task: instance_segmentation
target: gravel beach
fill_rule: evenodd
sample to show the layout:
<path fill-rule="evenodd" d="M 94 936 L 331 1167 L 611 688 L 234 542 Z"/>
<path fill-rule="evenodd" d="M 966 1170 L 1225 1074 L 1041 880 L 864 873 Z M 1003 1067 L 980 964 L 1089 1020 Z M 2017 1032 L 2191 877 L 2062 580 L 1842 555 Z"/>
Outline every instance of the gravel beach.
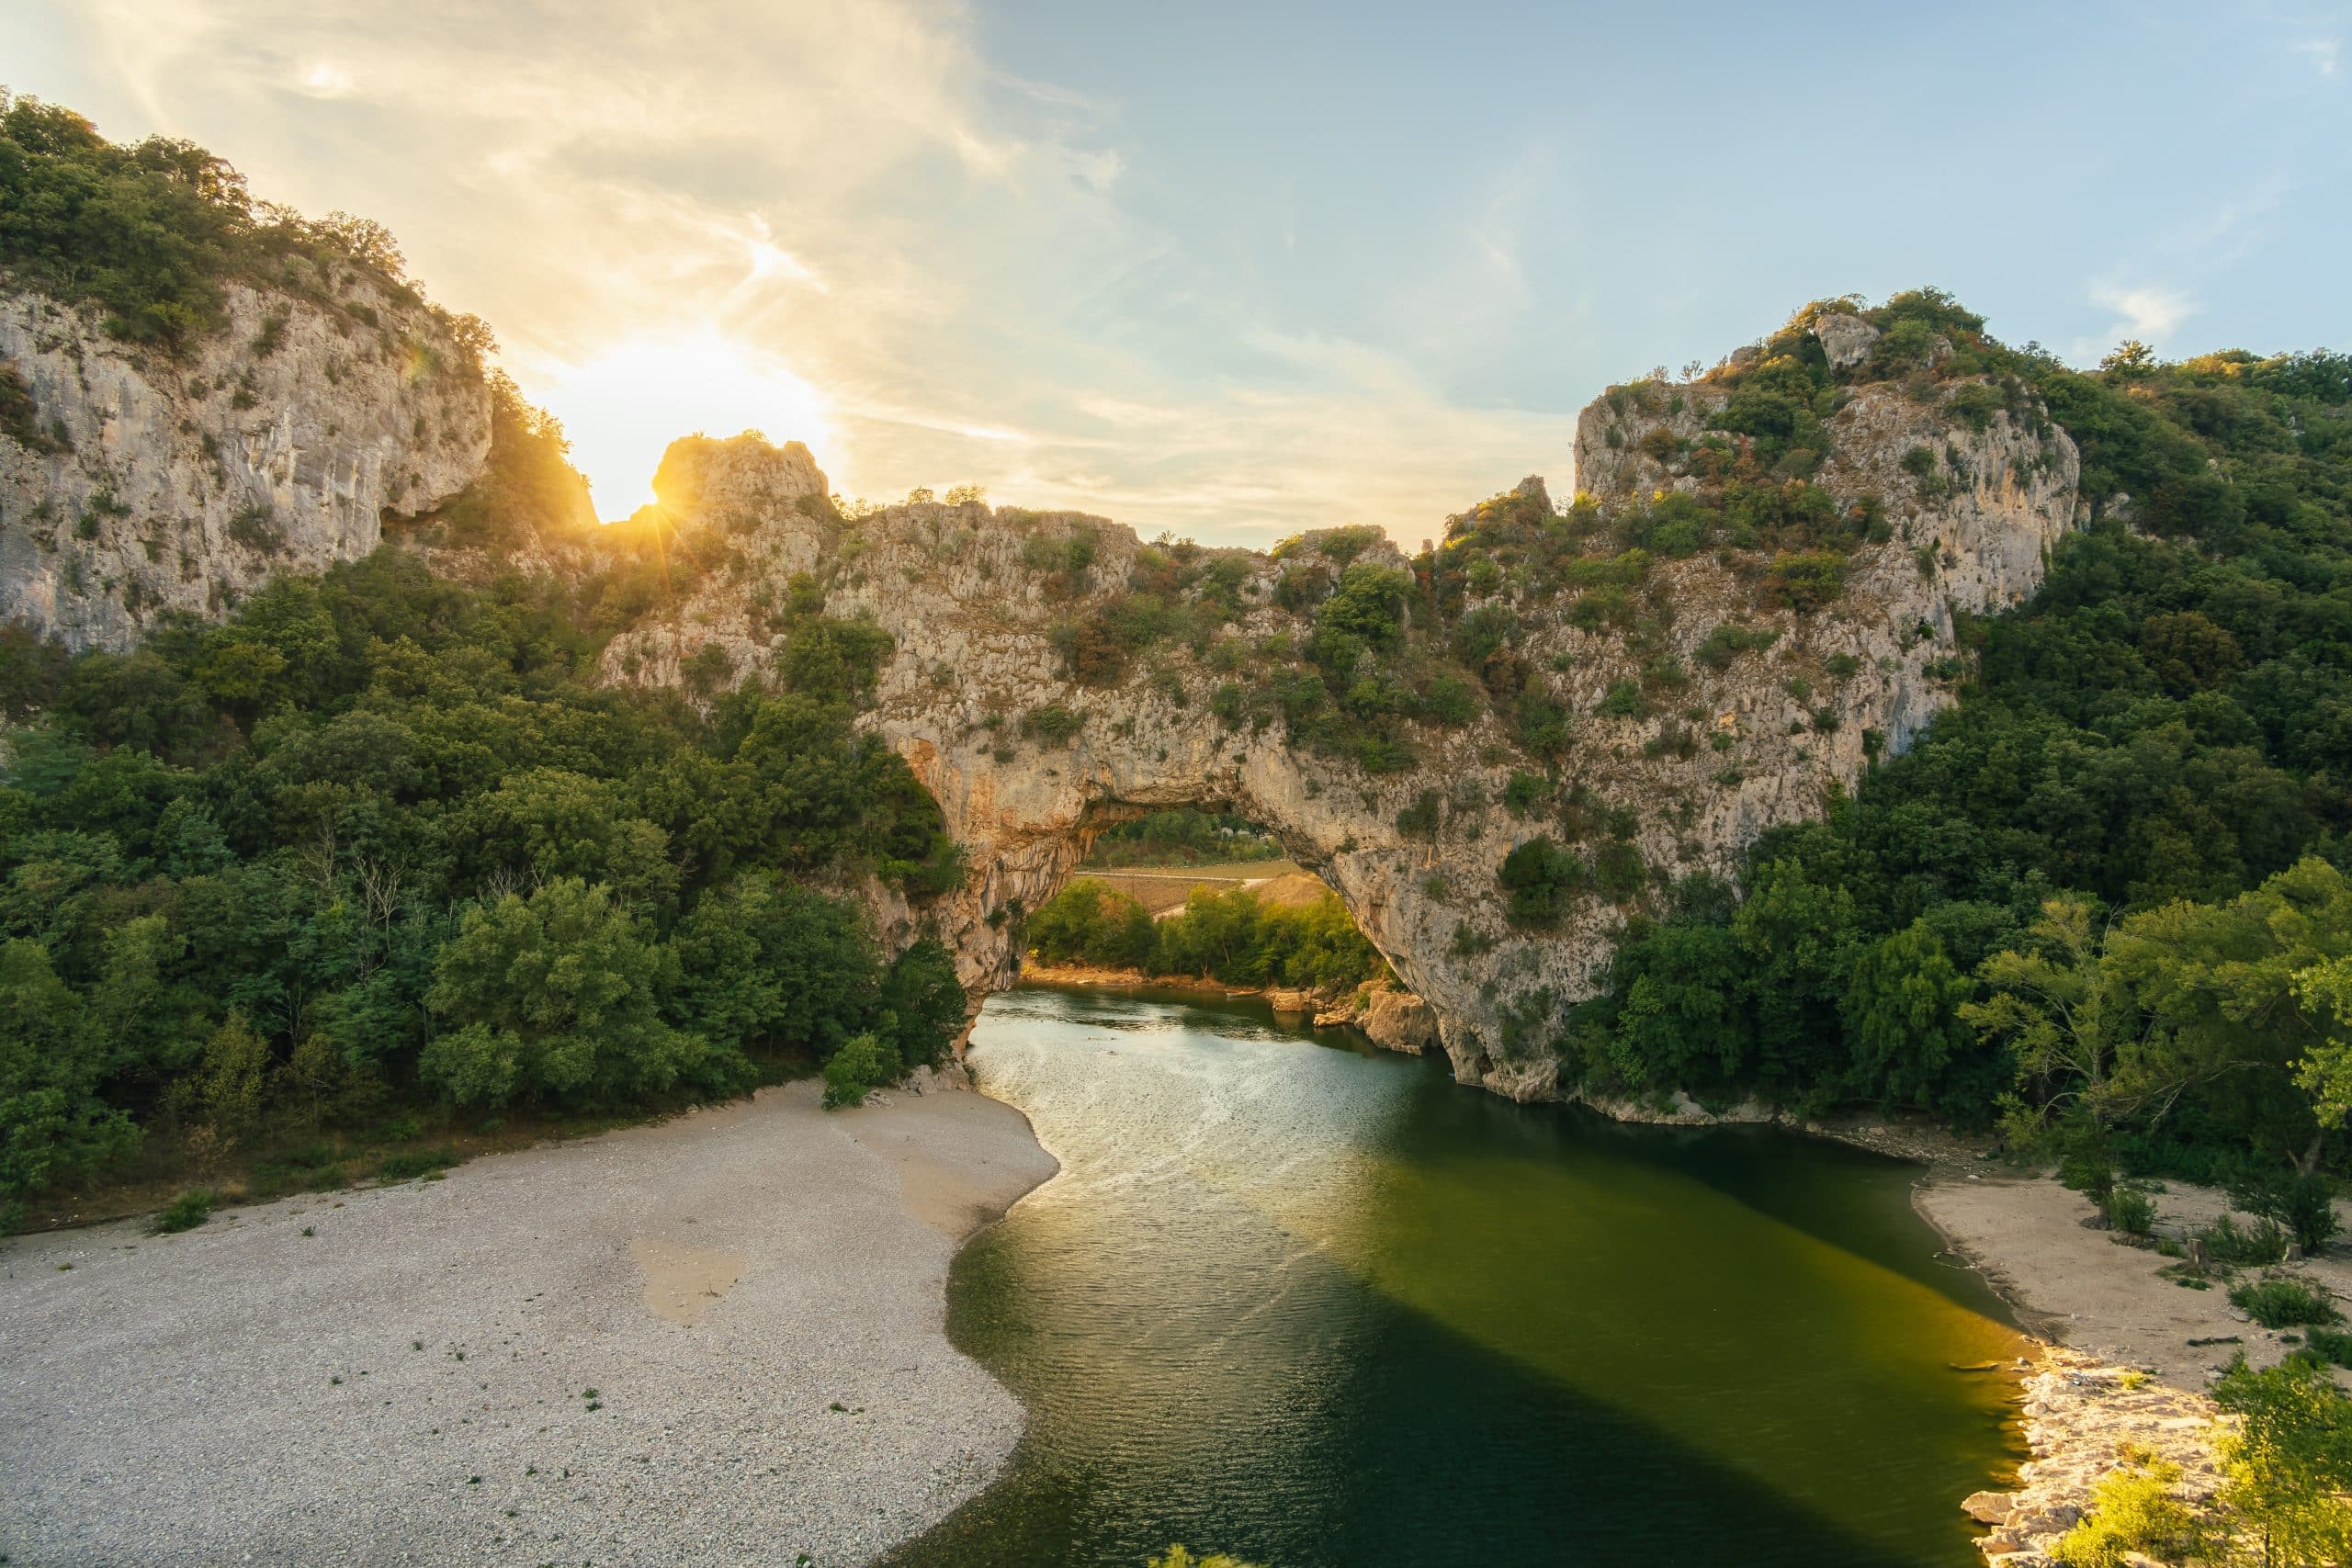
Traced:
<path fill-rule="evenodd" d="M 859 1563 L 931 1525 L 989 1482 L 1021 1434 L 1019 1404 L 944 1338 L 944 1281 L 958 1242 L 1056 1170 L 1018 1111 L 973 1092 L 937 1092 L 827 1115 L 807 1081 L 661 1124 L 481 1159 L 436 1181 L 312 1196 L 220 1214 L 196 1231 L 162 1238 L 126 1223 L 0 1242 L 0 1551 L 9 1564 L 297 1563 Z"/>

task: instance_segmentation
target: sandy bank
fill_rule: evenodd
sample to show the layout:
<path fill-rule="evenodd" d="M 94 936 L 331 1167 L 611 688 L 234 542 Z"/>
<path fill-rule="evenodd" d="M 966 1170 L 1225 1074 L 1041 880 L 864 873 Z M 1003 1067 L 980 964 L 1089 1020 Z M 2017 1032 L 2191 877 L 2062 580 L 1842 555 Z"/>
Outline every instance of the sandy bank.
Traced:
<path fill-rule="evenodd" d="M 986 1483 L 1016 1441 L 1023 1417 L 1016 1400 L 944 1339 L 944 1282 L 957 1242 L 1054 1171 L 1018 1111 L 976 1094 L 944 1091 L 827 1116 L 806 1082 L 657 1125 L 482 1159 L 434 1182 L 308 1197 L 228 1213 L 184 1235 L 156 1238 L 123 1224 L 0 1243 L 0 1551 L 12 1564 L 123 1562 L 596 1563 L 856 1562 L 927 1527 Z"/>
<path fill-rule="evenodd" d="M 2201 1291 L 2187 1287 L 2164 1273 L 2177 1261 L 2086 1224 L 2095 1214 L 2088 1201 L 2052 1179 L 1987 1176 L 1973 1180 L 1943 1167 L 1916 1191 L 1915 1206 L 2018 1311 L 2027 1328 L 2038 1336 L 2120 1366 L 2143 1369 L 2177 1388 L 2197 1392 L 2242 1348 L 2256 1366 L 2274 1364 L 2290 1348 L 2230 1304 L 2224 1282 Z M 2222 1193 L 2175 1183 L 2155 1195 L 2158 1235 L 2177 1238 L 2213 1223 L 2227 1208 Z M 2343 1301 L 2352 1301 L 2352 1259 L 2340 1252 L 2293 1267 L 2327 1285 Z"/>
<path fill-rule="evenodd" d="M 2095 1213 L 2086 1199 L 2052 1179 L 1976 1175 L 1947 1164 L 1935 1166 L 1915 1192 L 1915 1206 L 2015 1308 L 2028 1330 L 2053 1345 L 2024 1389 L 2021 1414 L 2031 1459 L 2009 1487 L 1977 1494 L 1965 1506 L 1992 1532 L 1980 1543 L 1990 1561 L 2018 1568 L 2047 1562 L 2047 1550 L 2083 1513 L 2092 1488 L 2131 1450 L 2146 1450 L 2181 1466 L 2186 1495 L 2207 1496 L 2216 1483 L 2212 1436 L 2216 1410 L 2204 1389 L 2242 1350 L 2255 1366 L 2273 1365 L 2292 1347 L 2229 1303 L 2226 1282 L 2193 1289 L 2165 1272 L 2176 1260 L 2086 1224 Z M 2178 1238 L 2210 1224 L 2227 1210 L 2222 1193 L 2177 1183 L 2155 1196 L 2158 1235 Z M 2352 1296 L 2352 1261 L 2338 1254 L 2294 1266 L 2344 1299 Z"/>

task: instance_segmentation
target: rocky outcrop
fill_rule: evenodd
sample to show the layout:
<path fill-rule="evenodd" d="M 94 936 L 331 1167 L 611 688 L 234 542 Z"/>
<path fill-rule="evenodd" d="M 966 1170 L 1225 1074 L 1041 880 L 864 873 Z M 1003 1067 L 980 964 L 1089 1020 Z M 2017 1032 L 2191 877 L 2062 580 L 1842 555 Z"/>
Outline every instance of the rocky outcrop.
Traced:
<path fill-rule="evenodd" d="M 1831 370 L 1842 370 L 1855 367 L 1865 359 L 1882 334 L 1876 327 L 1859 316 L 1842 312 L 1825 312 L 1815 320 L 1811 330 L 1820 344 Z"/>
<path fill-rule="evenodd" d="M 728 531 L 740 557 L 673 612 L 615 640 L 605 663 L 613 680 L 670 683 L 721 655 L 737 680 L 764 678 L 788 624 L 778 608 L 796 572 L 822 584 L 828 614 L 867 617 L 893 638 L 865 725 L 899 750 L 933 794 L 968 858 L 965 885 L 901 922 L 933 926 L 956 952 L 973 1002 L 1016 974 L 1021 919 L 1060 888 L 1104 827 L 1156 807 L 1201 805 L 1249 816 L 1330 885 L 1430 1016 L 1459 1077 L 1523 1100 L 1563 1093 L 1553 1045 L 1566 1005 L 1596 989 L 1625 920 L 1651 894 L 1585 895 L 1555 925 L 1530 930 L 1510 921 L 1497 868 L 1515 845 L 1560 825 L 1508 806 L 1514 773 L 1544 772 L 1497 713 L 1416 730 L 1412 768 L 1378 773 L 1293 740 L 1250 694 L 1296 675 L 1316 608 L 1283 583 L 1292 566 L 1347 557 L 1409 570 L 1388 543 L 1308 534 L 1276 556 L 1243 550 L 1193 553 L 1231 592 L 1221 626 L 1186 644 L 1164 639 L 1123 673 L 1081 684 L 1070 652 L 1091 617 L 1109 615 L 1171 558 L 1096 517 L 927 502 L 834 521 L 807 453 L 740 439 L 694 445 L 664 465 L 692 483 L 664 502 Z M 1754 561 L 1704 552 L 1645 564 L 1642 644 L 1500 574 L 1461 606 L 1508 608 L 1521 629 L 1518 656 L 1577 727 L 1557 782 L 1591 813 L 1611 813 L 1654 886 L 1697 871 L 1731 875 L 1742 849 L 1766 828 L 1806 818 L 1952 701 L 1955 613 L 1997 610 L 2034 589 L 2046 551 L 2075 515 L 2073 444 L 2032 410 L 1956 412 L 1957 382 L 1917 389 L 1876 382 L 1842 389 L 1815 484 L 1879 513 L 1877 536 L 1849 556 L 1835 602 L 1804 612 L 1760 599 Z M 1727 390 L 1707 382 L 1618 389 L 1586 411 L 1577 426 L 1577 480 L 1604 512 L 1701 483 L 1690 464 Z M 1705 639 L 1718 627 L 1739 627 L 1747 650 L 1726 660 Z M 1603 699 L 1630 682 L 1654 694 L 1632 710 Z M 1551 513 L 1539 479 L 1520 488 L 1518 503 Z"/>
<path fill-rule="evenodd" d="M 1441 1040 L 1435 1014 L 1426 1002 L 1418 997 L 1381 985 L 1370 988 L 1363 1008 L 1353 1021 L 1374 1043 L 1388 1050 L 1416 1055 L 1440 1047 Z"/>
<path fill-rule="evenodd" d="M 474 355 L 430 309 L 356 281 L 338 307 L 233 284 L 226 289 L 228 325 L 176 357 L 107 336 L 96 315 L 29 292 L 0 295 L 0 375 L 12 375 L 29 404 L 0 436 L 0 615 L 74 648 L 127 648 L 165 610 L 219 618 L 241 595 L 279 571 L 314 572 L 368 553 L 381 541 L 384 516 L 421 513 L 461 490 L 481 472 L 490 444 L 490 395 Z"/>
<path fill-rule="evenodd" d="M 2090 1511 L 2093 1491 L 2101 1480 L 2130 1462 L 2176 1467 L 2179 1475 L 2170 1491 L 2194 1509 L 2208 1504 L 2221 1484 L 2214 1442 L 2218 1412 L 2211 1398 L 2174 1388 L 2135 1371 L 2106 1364 L 2079 1352 L 2052 1348 L 2044 1353 L 2042 1367 L 2026 1384 L 2022 1407 L 2025 1436 L 2032 1454 L 2010 1491 L 1973 1493 L 1961 1506 L 1991 1531 L 1977 1541 L 1988 1562 L 2006 1568 L 2056 1568 L 2051 1553 L 2062 1537 Z"/>

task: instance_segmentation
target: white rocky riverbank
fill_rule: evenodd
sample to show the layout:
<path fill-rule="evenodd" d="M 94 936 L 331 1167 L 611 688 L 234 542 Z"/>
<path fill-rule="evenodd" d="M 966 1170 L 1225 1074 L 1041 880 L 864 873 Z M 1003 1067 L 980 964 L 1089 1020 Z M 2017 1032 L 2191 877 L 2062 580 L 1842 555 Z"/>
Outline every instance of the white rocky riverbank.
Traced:
<path fill-rule="evenodd" d="M 0 1560 L 11 1563 L 628 1563 L 862 1562 L 933 1523 L 989 1482 L 1022 1432 L 1019 1403 L 944 1337 L 944 1277 L 958 1242 L 1056 1169 L 1017 1110 L 974 1093 L 891 1094 L 887 1104 L 827 1115 L 806 1082 L 663 1123 L 478 1160 L 437 1181 L 307 1197 L 227 1213 L 186 1235 L 157 1238 L 127 1223 L 0 1243 Z"/>

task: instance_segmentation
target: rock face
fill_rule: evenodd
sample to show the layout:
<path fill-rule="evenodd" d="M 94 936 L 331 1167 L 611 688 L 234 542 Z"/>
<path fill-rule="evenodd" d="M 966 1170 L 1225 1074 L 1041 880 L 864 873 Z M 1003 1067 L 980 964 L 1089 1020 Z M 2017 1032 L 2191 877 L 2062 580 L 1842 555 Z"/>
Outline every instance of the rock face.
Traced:
<path fill-rule="evenodd" d="M 1362 547 L 1361 560 L 1410 569 L 1390 545 L 1308 534 L 1275 557 L 1244 550 L 1204 552 L 1240 608 L 1196 650 L 1163 640 L 1116 682 L 1080 684 L 1067 654 L 1074 629 L 1167 558 L 1102 519 L 944 504 L 907 504 L 842 523 L 815 502 L 825 484 L 804 451 L 741 438 L 673 452 L 679 505 L 730 535 L 741 561 L 663 619 L 617 637 L 605 657 L 612 680 L 668 684 L 719 649 L 737 680 L 763 678 L 785 636 L 776 607 L 794 572 L 821 581 L 829 615 L 869 617 L 894 639 L 865 724 L 899 750 L 936 798 L 968 859 L 965 884 L 923 909 L 896 911 L 901 941 L 928 924 L 955 950 L 974 1005 L 1017 973 L 1021 920 L 1064 885 L 1101 829 L 1156 807 L 1193 805 L 1247 815 L 1331 885 L 1426 1011 L 1460 1078 L 1524 1100 L 1564 1093 L 1551 1044 L 1566 1005 L 1595 991 L 1625 919 L 1648 894 L 1582 897 L 1557 924 L 1533 931 L 1510 924 L 1497 869 L 1516 844 L 1555 829 L 1503 806 L 1514 773 L 1537 768 L 1497 715 L 1416 730 L 1411 769 L 1374 774 L 1242 716 L 1239 700 L 1281 676 L 1314 626 L 1314 607 L 1282 590 L 1286 563 Z M 1654 878 L 1735 871 L 1741 850 L 1764 829 L 1815 816 L 1832 788 L 1851 786 L 1877 750 L 1901 748 L 1951 699 L 1954 611 L 1993 611 L 2025 597 L 2075 511 L 2076 454 L 2061 430 L 2001 411 L 1973 423 L 1946 407 L 1958 382 L 1921 392 L 1883 383 L 1854 387 L 1827 423 L 1834 446 L 1814 481 L 1844 499 L 1868 492 L 1883 506 L 1884 536 L 1849 558 L 1842 595 L 1808 614 L 1759 603 L 1753 567 L 1700 553 L 1650 563 L 1644 591 L 1658 622 L 1644 649 L 1505 580 L 1473 592 L 1464 608 L 1509 606 L 1523 630 L 1520 652 L 1577 725 L 1562 781 L 1618 818 Z M 1618 390 L 1586 411 L 1577 426 L 1577 480 L 1606 510 L 1698 482 L 1676 465 L 1728 394 L 1704 383 Z M 1611 716 L 1603 695 L 1669 661 L 1680 684 L 1645 713 Z M 1722 661 L 1698 657 L 1711 629 L 1735 624 L 1770 646 Z M 1936 457 L 1931 488 L 1905 461 L 1921 446 Z M 1441 818 L 1408 834 L 1398 815 L 1419 804 Z M 1549 513 L 1540 479 L 1517 495 Z"/>
<path fill-rule="evenodd" d="M 1822 347 L 1832 370 L 1849 368 L 1864 360 L 1881 335 L 1877 328 L 1859 316 L 1838 312 L 1827 312 L 1815 319 L 1812 330 Z"/>
<path fill-rule="evenodd" d="M 107 337 L 95 315 L 33 294 L 0 294 L 0 360 L 29 396 L 31 413 L 0 439 L 0 614 L 72 648 L 128 648 L 159 612 L 177 609 L 213 618 L 275 571 L 312 571 L 368 554 L 381 541 L 383 515 L 419 513 L 458 492 L 481 472 L 490 442 L 490 395 L 479 367 L 434 312 L 363 286 L 338 309 L 239 285 L 228 288 L 229 325 L 176 358 Z"/>

